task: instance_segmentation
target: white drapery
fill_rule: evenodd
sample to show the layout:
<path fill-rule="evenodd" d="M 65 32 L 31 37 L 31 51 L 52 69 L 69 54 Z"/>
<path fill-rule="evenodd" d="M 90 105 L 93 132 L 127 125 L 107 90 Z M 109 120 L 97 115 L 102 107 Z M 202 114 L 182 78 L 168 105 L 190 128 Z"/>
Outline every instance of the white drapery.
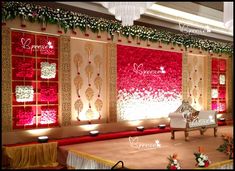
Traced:
<path fill-rule="evenodd" d="M 110 161 L 107 161 L 91 155 L 86 154 L 81 152 L 70 150 L 68 153 L 67 162 L 67 166 L 74 169 L 111 169 L 113 165 L 115 165 L 116 164 Z"/>

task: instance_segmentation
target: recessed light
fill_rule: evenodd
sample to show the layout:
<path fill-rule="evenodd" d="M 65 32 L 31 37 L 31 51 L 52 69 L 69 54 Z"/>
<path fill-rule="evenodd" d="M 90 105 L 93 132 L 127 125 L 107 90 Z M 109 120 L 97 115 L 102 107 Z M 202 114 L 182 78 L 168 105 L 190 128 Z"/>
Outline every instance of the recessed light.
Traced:
<path fill-rule="evenodd" d="M 164 124 L 160 124 L 157 126 L 161 129 L 163 129 L 167 126 Z"/>
<path fill-rule="evenodd" d="M 136 131 L 144 131 L 144 126 L 139 126 L 135 128 L 138 130 Z"/>
<path fill-rule="evenodd" d="M 39 136 L 38 139 L 39 144 L 40 143 L 44 143 L 48 142 L 48 136 Z"/>
<path fill-rule="evenodd" d="M 100 133 L 99 132 L 98 130 L 94 130 L 89 132 L 91 136 L 96 136 Z"/>

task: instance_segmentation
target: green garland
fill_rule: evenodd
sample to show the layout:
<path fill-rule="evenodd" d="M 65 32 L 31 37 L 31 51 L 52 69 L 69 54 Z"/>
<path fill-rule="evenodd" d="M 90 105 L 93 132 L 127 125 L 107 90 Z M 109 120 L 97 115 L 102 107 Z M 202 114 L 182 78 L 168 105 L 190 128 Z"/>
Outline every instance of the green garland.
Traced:
<path fill-rule="evenodd" d="M 92 17 L 82 14 L 61 9 L 54 9 L 44 6 L 43 7 L 38 5 L 20 2 L 2 2 L 2 22 L 9 20 L 15 19 L 16 17 L 20 17 L 25 20 L 33 22 L 56 24 L 60 25 L 66 33 L 68 29 L 74 29 L 78 28 L 82 31 L 84 31 L 88 28 L 95 33 L 100 31 L 107 32 L 113 37 L 116 32 L 126 37 L 130 36 L 133 38 L 139 37 L 140 40 L 148 40 L 152 42 L 160 42 L 168 44 L 171 43 L 174 45 L 184 46 L 186 48 L 196 48 L 204 50 L 209 52 L 220 53 L 224 53 L 232 56 L 233 52 L 233 44 L 227 43 L 217 42 L 205 39 L 201 39 L 187 34 L 177 34 L 165 31 L 158 31 L 155 29 L 149 28 L 142 26 L 136 25 L 123 27 L 120 22 L 112 20 L 107 20 L 102 18 Z"/>

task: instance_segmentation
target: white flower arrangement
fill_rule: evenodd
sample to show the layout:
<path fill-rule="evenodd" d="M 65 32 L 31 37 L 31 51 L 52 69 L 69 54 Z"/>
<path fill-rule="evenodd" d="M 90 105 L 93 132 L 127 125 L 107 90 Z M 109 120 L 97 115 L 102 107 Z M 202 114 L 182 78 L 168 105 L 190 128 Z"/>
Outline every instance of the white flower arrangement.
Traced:
<path fill-rule="evenodd" d="M 208 156 L 202 153 L 194 153 L 194 156 L 195 154 L 197 164 L 195 164 L 199 167 L 208 167 L 211 162 L 209 161 Z"/>
<path fill-rule="evenodd" d="M 212 89 L 212 98 L 218 98 L 218 89 Z"/>
<path fill-rule="evenodd" d="M 15 92 L 16 94 L 16 101 L 19 102 L 28 102 L 33 101 L 34 95 L 34 93 L 33 86 L 16 86 Z"/>
<path fill-rule="evenodd" d="M 167 169 L 172 170 L 177 170 L 181 169 L 180 165 L 177 159 L 177 154 L 172 154 L 174 155 L 171 155 L 168 157 L 169 163 L 167 166 Z"/>
<path fill-rule="evenodd" d="M 56 63 L 51 63 L 51 64 L 48 62 L 41 62 L 41 78 L 47 79 L 54 78 L 55 78 L 56 74 Z"/>
<path fill-rule="evenodd" d="M 173 159 L 173 164 L 177 169 L 181 169 L 180 165 L 177 159 Z"/>
<path fill-rule="evenodd" d="M 219 77 L 220 83 L 221 85 L 225 85 L 225 75 L 221 74 Z"/>

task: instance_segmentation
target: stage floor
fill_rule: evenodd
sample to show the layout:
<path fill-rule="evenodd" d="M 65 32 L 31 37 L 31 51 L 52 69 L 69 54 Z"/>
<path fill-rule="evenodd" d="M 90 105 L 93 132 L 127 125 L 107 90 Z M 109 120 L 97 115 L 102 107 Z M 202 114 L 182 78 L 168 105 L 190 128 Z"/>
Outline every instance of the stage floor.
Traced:
<path fill-rule="evenodd" d="M 193 131 L 189 132 L 189 140 L 187 143 L 184 139 L 184 131 L 175 132 L 175 140 L 170 140 L 171 134 L 169 133 L 164 133 L 125 138 L 116 139 L 78 144 L 68 145 L 59 147 L 59 155 L 60 161 L 64 161 L 67 155 L 67 151 L 71 149 L 87 153 L 98 157 L 116 162 L 120 160 L 124 162 L 125 167 L 132 169 L 166 169 L 168 162 L 167 156 L 177 153 L 179 161 L 181 165 L 182 169 L 190 169 L 195 168 L 196 161 L 193 153 L 198 151 L 198 147 L 201 146 L 203 147 L 205 152 L 212 163 L 220 162 L 226 160 L 228 160 L 228 156 L 225 154 L 216 150 L 223 142 L 221 135 L 225 134 L 233 136 L 233 126 L 219 126 L 218 131 L 217 137 L 213 137 L 213 129 L 209 129 L 203 134 L 205 135 L 200 135 L 200 131 Z M 160 147 L 156 145 L 156 141 L 159 141 Z"/>

